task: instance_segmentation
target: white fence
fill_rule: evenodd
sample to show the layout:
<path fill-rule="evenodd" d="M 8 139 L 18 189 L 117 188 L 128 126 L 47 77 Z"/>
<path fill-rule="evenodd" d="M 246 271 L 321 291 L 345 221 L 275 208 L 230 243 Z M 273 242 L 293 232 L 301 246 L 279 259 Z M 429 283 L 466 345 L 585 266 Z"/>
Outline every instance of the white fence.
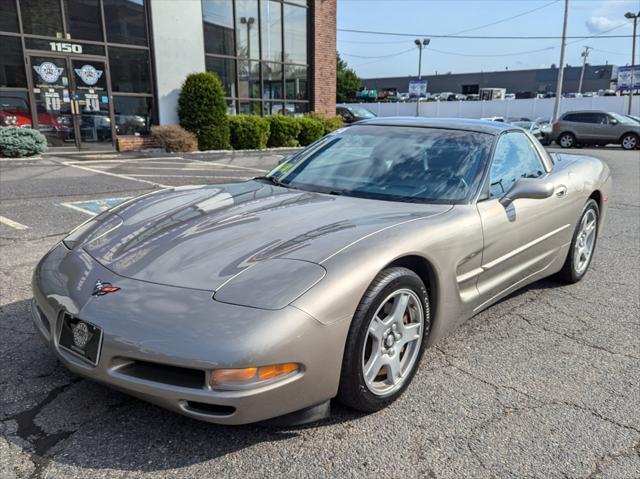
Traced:
<path fill-rule="evenodd" d="M 420 102 L 420 116 L 433 117 L 481 118 L 499 116 L 504 117 L 551 118 L 553 111 L 555 98 L 545 99 L 525 99 L 482 101 L 450 101 Z M 629 101 L 627 96 L 604 96 L 602 97 L 572 98 L 562 98 L 561 103 L 561 112 L 580 110 L 594 110 L 611 111 L 626 115 Z M 416 103 L 408 103 L 367 103 L 362 105 L 379 116 L 416 116 Z M 640 94 L 633 97 L 632 115 L 640 116 Z"/>

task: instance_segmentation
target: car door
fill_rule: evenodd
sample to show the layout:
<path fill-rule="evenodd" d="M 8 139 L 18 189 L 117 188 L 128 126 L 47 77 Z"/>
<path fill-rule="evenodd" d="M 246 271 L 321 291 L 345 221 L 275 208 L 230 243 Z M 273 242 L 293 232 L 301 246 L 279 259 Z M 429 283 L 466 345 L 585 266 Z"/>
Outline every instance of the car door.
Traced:
<path fill-rule="evenodd" d="M 520 131 L 509 131 L 498 137 L 483 198 L 476 203 L 482 224 L 484 240 L 481 271 L 478 276 L 477 286 L 480 299 L 476 311 L 516 289 L 532 277 L 548 268 L 558 256 L 559 252 L 571 239 L 571 225 L 566 222 L 566 215 L 556 213 L 568 196 L 569 173 L 561 168 L 553 172 L 549 158 L 541 158 L 546 154 L 533 144 L 528 135 Z M 499 201 L 520 178 L 534 178 L 554 184 L 554 192 L 550 197 L 542 199 L 519 198 L 505 205 Z"/>
<path fill-rule="evenodd" d="M 606 114 L 598 112 L 594 112 L 585 114 L 588 116 L 591 132 L 590 139 L 595 142 L 611 141 L 613 140 L 612 133 L 612 125 L 609 124 L 608 117 Z"/>

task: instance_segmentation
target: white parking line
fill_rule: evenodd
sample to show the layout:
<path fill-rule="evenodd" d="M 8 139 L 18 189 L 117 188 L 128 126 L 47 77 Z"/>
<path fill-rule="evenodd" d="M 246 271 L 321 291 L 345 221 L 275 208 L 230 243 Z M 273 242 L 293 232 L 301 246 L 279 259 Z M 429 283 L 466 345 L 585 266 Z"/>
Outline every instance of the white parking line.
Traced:
<path fill-rule="evenodd" d="M 63 162 L 66 164 L 83 164 L 106 163 L 114 164 L 125 163 L 142 161 L 175 160 L 184 160 L 184 157 L 153 157 L 149 158 L 128 158 L 114 159 L 90 160 L 86 161 L 78 160 Z"/>
<path fill-rule="evenodd" d="M 17 230 L 24 230 L 28 229 L 28 226 L 22 224 L 12 220 L 3 216 L 0 216 L 0 223 L 4 224 Z"/>
<path fill-rule="evenodd" d="M 234 176 L 224 176 L 202 175 L 176 175 L 154 174 L 130 174 L 129 176 L 137 178 L 139 177 L 143 177 L 180 178 L 199 178 L 222 179 L 226 179 L 230 180 L 233 179 L 248 180 L 254 177 Z M 143 179 L 138 181 L 144 181 Z"/>
<path fill-rule="evenodd" d="M 252 167 L 248 167 L 236 165 L 230 165 L 222 163 L 193 159 L 188 159 L 188 161 L 219 166 L 222 167 L 237 169 L 253 171 L 260 172 L 264 172 L 269 170 L 263 169 Z"/>
<path fill-rule="evenodd" d="M 135 178 L 132 176 L 119 174 L 101 170 L 77 164 L 74 162 L 61 162 L 65 165 L 71 167 L 76 168 L 95 173 L 111 176 L 132 181 L 135 181 L 153 185 L 162 188 L 172 188 L 172 186 L 159 183 L 147 180 Z M 152 176 L 158 176 L 156 175 L 149 175 Z"/>

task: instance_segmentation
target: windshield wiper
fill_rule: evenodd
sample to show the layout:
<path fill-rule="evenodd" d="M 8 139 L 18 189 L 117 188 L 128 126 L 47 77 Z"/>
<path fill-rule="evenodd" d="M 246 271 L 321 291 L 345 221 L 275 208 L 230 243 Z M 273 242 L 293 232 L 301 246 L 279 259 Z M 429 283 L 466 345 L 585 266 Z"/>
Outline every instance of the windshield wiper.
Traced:
<path fill-rule="evenodd" d="M 261 181 L 269 183 L 278 186 L 286 187 L 275 177 L 273 176 L 258 176 L 253 178 L 253 180 Z"/>

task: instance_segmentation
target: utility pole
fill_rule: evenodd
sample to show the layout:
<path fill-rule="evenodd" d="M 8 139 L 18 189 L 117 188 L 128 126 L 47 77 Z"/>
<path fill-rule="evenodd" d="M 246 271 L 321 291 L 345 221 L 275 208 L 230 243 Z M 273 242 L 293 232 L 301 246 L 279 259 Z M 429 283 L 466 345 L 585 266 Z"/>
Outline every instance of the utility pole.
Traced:
<path fill-rule="evenodd" d="M 594 48 L 588 46 L 584 46 L 584 50 L 581 55 L 583 58 L 583 64 L 580 77 L 578 89 L 578 93 L 582 94 L 582 89 L 584 76 L 587 60 L 589 53 L 589 51 Z"/>
<path fill-rule="evenodd" d="M 631 115 L 634 87 L 634 74 L 635 72 L 633 68 L 635 64 L 635 51 L 636 45 L 637 25 L 638 19 L 640 16 L 640 11 L 635 14 L 631 12 L 625 13 L 625 18 L 629 19 L 633 19 L 633 31 L 632 48 L 631 67 L 632 67 L 630 79 L 630 88 L 628 106 L 628 115 Z"/>
<path fill-rule="evenodd" d="M 421 79 L 421 74 L 422 54 L 423 48 L 430 44 L 430 39 L 416 39 L 414 43 L 418 46 L 419 52 L 418 75 L 418 81 L 422 80 Z M 420 94 L 419 92 L 416 103 L 416 117 L 419 116 Z"/>
<path fill-rule="evenodd" d="M 566 42 L 569 0 L 565 0 L 563 27 L 559 68 L 557 83 L 556 95 L 553 114 L 552 122 L 557 121 L 560 111 L 560 104 L 562 95 L 562 91 L 564 72 L 564 61 Z"/>

